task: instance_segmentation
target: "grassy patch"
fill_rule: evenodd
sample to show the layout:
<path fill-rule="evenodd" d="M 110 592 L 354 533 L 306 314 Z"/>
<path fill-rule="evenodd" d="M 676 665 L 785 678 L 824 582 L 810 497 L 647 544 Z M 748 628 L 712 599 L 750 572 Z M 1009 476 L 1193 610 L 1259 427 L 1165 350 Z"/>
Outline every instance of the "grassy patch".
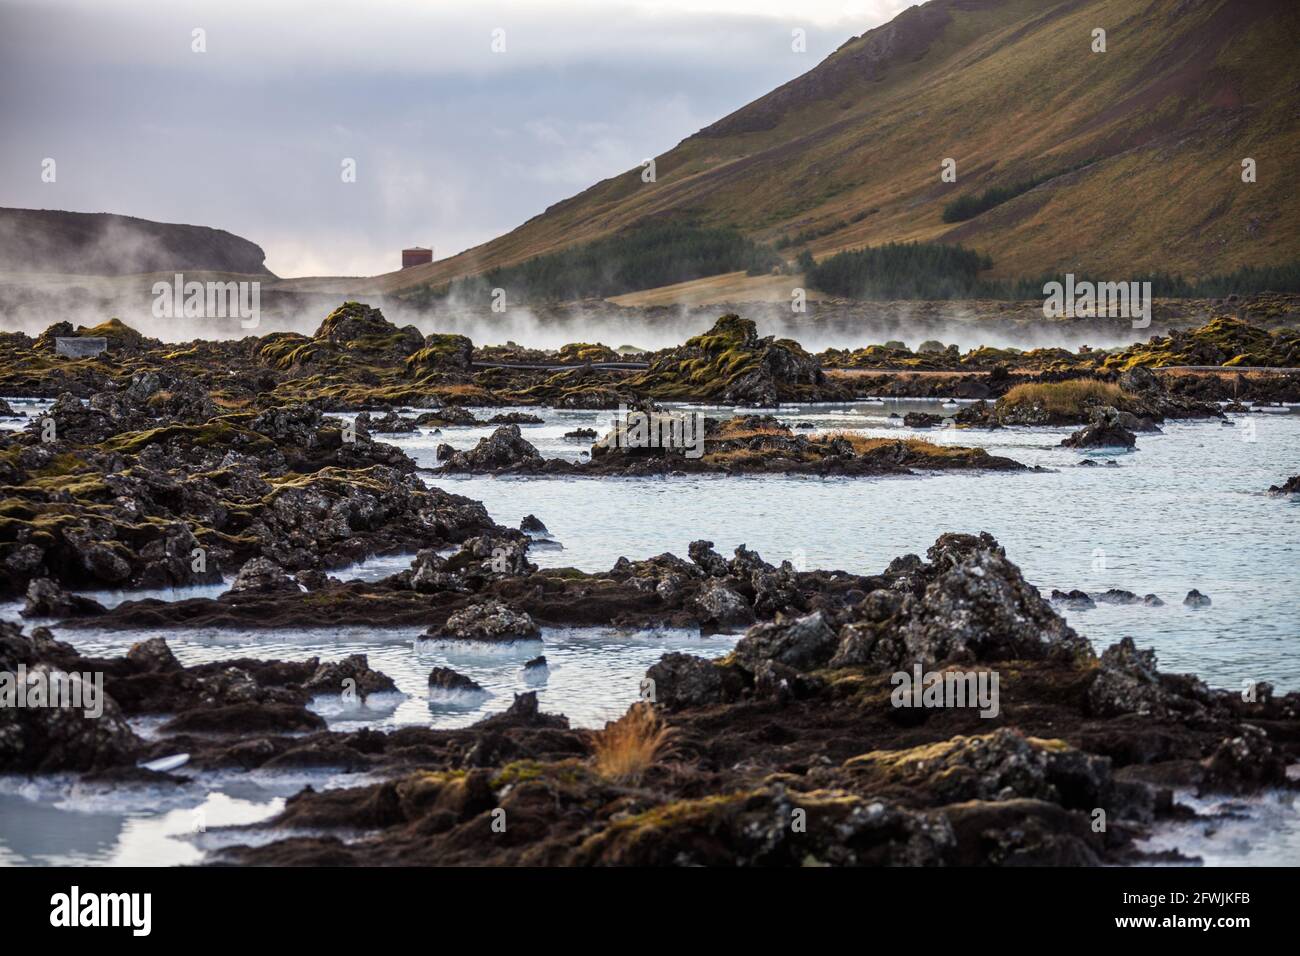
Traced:
<path fill-rule="evenodd" d="M 1089 379 L 1079 379 L 1052 383 L 1024 383 L 1011 388 L 998 402 L 999 406 L 1008 410 L 1020 406 L 1033 406 L 1040 407 L 1053 414 L 1066 415 L 1081 414 L 1086 407 L 1097 405 L 1125 406 L 1130 397 L 1118 385 Z"/>
<path fill-rule="evenodd" d="M 668 749 L 672 732 L 659 718 L 650 703 L 642 701 L 632 705 L 624 715 L 593 735 L 592 741 L 594 770 L 600 778 L 616 783 L 638 783 L 642 777 Z"/>

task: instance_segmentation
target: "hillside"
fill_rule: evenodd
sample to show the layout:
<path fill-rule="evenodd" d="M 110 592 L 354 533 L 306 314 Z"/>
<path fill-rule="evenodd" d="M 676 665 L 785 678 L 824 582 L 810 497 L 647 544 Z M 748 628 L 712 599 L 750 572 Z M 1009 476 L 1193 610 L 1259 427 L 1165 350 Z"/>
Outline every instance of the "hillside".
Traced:
<path fill-rule="evenodd" d="M 848 42 L 814 69 L 697 133 L 657 158 L 657 182 L 643 184 L 639 166 L 555 205 L 502 237 L 453 258 L 359 282 L 364 290 L 396 291 L 473 274 L 587 241 L 653 217 L 673 217 L 709 226 L 734 225 L 750 238 L 778 245 L 790 260 L 805 248 L 817 255 L 895 240 L 955 241 L 992 257 L 992 277 L 1031 277 L 1058 270 L 1124 278 L 1146 269 L 1196 276 L 1294 259 L 1300 244 L 1300 197 L 1287 176 L 1300 146 L 1300 86 L 1292 65 L 1300 37 L 1300 7 L 1289 0 L 1080 0 L 931 0 Z M 945 222 L 945 205 L 993 189 L 1014 192 L 1029 187 L 963 221 Z M 957 160 L 957 182 L 940 182 L 940 162 L 947 156 Z M 1241 182 L 1241 158 L 1257 160 L 1257 183 Z M 1107 53 L 1091 52 L 1092 30 L 1106 28 Z"/>
<path fill-rule="evenodd" d="M 52 210 L 0 209 L 0 273 L 55 273 L 100 276 L 117 276 L 156 272 L 203 271 L 271 276 L 264 264 L 265 253 L 257 244 L 225 231 L 199 226 L 163 223 L 113 214 L 92 214 Z"/>

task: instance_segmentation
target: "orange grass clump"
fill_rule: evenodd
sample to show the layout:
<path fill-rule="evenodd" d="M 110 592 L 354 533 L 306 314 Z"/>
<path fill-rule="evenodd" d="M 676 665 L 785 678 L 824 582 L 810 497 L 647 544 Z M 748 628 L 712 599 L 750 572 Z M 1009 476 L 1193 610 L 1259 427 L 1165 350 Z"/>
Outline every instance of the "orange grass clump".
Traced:
<path fill-rule="evenodd" d="M 625 714 L 616 721 L 608 723 L 604 729 L 595 733 L 592 740 L 594 767 L 597 775 L 606 780 L 618 783 L 638 783 L 647 770 L 667 752 L 672 732 L 660 719 L 649 702 L 642 701 L 632 705 Z"/>

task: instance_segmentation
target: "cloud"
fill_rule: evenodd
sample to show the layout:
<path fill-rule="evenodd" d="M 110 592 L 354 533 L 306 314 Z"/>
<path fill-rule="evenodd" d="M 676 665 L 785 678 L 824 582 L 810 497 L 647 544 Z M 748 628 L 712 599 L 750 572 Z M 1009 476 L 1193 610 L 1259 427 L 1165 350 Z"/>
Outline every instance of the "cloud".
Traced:
<path fill-rule="evenodd" d="M 865 0 L 851 17 L 843 3 L 721 0 L 444 2 L 376 0 L 323 4 L 310 0 L 226 0 L 179 5 L 169 0 L 0 0 L 0 111 L 6 118 L 6 135 L 0 142 L 0 205 L 110 212 L 227 229 L 262 245 L 277 274 L 371 274 L 394 269 L 403 245 L 433 245 L 440 257 L 489 240 L 590 184 L 628 169 L 817 63 L 845 40 L 878 24 L 906 5 L 896 0 Z M 58 183 L 41 183 L 40 161 L 47 156 L 58 160 Z M 808 29 L 808 53 L 790 51 L 790 29 Z M 357 161 L 356 183 L 343 183 L 339 166 L 346 157 Z M 491 52 L 492 29 L 505 29 L 506 53 Z M 193 29 L 205 29 L 206 53 L 192 52 Z"/>

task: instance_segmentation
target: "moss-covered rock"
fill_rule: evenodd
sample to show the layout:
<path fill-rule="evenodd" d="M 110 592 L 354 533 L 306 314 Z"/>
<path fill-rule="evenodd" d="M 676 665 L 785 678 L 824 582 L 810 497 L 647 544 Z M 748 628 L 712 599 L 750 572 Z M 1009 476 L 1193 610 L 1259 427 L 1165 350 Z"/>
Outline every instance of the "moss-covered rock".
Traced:
<path fill-rule="evenodd" d="M 817 359 L 791 339 L 759 338 L 754 322 L 733 314 L 721 316 L 709 331 L 691 338 L 684 345 L 661 356 L 646 371 L 627 380 L 625 384 L 629 389 L 657 400 L 717 400 L 744 405 L 771 406 L 783 401 L 809 401 L 830 397 L 835 391 L 827 382 Z"/>

